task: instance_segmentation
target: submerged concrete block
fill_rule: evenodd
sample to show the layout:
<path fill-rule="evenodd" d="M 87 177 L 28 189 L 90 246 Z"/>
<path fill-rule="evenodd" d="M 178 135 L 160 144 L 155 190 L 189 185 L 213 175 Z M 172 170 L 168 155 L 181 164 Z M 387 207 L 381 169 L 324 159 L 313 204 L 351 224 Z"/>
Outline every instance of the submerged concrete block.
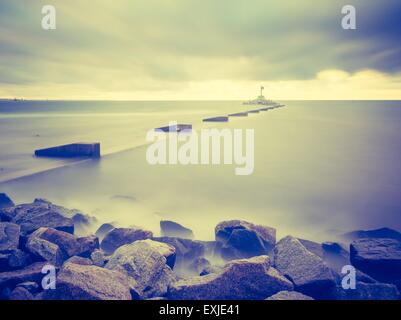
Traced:
<path fill-rule="evenodd" d="M 81 157 L 85 157 L 100 158 L 100 143 L 75 143 L 59 146 L 42 149 L 35 150 L 35 156 L 40 157 L 58 157 L 62 158 Z"/>
<path fill-rule="evenodd" d="M 216 117 L 203 119 L 203 122 L 228 122 L 229 120 L 228 116 L 218 116 L 220 117 Z"/>
<path fill-rule="evenodd" d="M 155 128 L 155 131 L 158 132 L 176 132 L 187 131 L 191 131 L 192 129 L 192 125 L 190 124 L 178 124 L 176 125 L 166 126 L 158 128 Z"/>

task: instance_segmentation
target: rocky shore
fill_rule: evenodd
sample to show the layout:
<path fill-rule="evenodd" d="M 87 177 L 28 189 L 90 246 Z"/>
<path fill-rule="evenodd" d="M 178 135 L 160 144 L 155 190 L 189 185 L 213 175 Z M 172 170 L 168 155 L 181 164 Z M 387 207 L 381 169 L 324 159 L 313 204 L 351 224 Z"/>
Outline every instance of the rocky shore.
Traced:
<path fill-rule="evenodd" d="M 172 221 L 161 221 L 161 237 L 155 237 L 152 232 L 140 227 L 121 228 L 110 223 L 99 225 L 96 219 L 76 210 L 71 210 L 54 204 L 44 199 L 36 199 L 33 203 L 17 205 L 5 194 L 0 194 L 0 299 L 21 300 L 136 300 L 140 299 L 161 300 L 209 300 L 213 299 L 304 300 L 331 299 L 341 300 L 400 299 L 401 279 L 401 234 L 395 230 L 385 229 L 352 232 L 344 235 L 344 242 L 350 242 L 349 246 L 334 242 L 318 243 L 289 236 L 276 241 L 276 229 L 238 220 L 224 221 L 215 226 L 215 241 L 196 241 L 193 231 Z M 342 284 L 345 275 L 341 271 L 346 264 L 355 267 L 355 289 L 346 289 Z M 54 270 L 54 285 L 44 286 L 44 279 L 51 280 L 52 273 L 48 270 Z M 98 227 L 94 235 L 90 233 L 94 226 Z"/>

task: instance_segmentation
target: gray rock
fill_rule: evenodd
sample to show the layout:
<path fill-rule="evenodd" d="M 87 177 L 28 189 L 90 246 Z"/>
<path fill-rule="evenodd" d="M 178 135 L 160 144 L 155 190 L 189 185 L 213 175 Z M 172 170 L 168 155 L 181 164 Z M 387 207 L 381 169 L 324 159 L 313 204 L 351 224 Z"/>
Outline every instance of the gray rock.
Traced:
<path fill-rule="evenodd" d="M 223 267 L 221 266 L 209 265 L 211 266 L 206 266 L 199 274 L 200 276 L 204 276 L 209 274 L 218 273 L 222 271 L 223 269 Z"/>
<path fill-rule="evenodd" d="M 15 205 L 12 200 L 8 197 L 8 195 L 4 193 L 0 193 L 0 209 L 11 207 L 15 206 Z M 1 214 L 0 217 L 1 219 Z"/>
<path fill-rule="evenodd" d="M 135 241 L 139 240 L 143 240 L 147 239 L 152 238 L 153 235 L 151 231 L 144 230 L 139 228 L 115 228 L 106 234 L 104 238 L 101 243 L 101 247 L 104 252 L 108 255 L 112 254 L 116 249 L 126 244 L 129 244 Z"/>
<path fill-rule="evenodd" d="M 95 234 L 98 238 L 102 240 L 108 232 L 109 232 L 114 229 L 114 227 L 113 225 L 109 223 L 105 223 L 100 226 L 95 233 Z"/>
<path fill-rule="evenodd" d="M 176 252 L 176 264 L 180 265 L 182 264 L 186 264 L 191 262 L 197 258 L 202 257 L 206 254 L 207 249 L 205 243 L 201 241 L 192 240 L 188 239 L 184 239 L 173 237 L 156 237 L 152 239 L 159 242 L 166 243 L 174 247 Z"/>
<path fill-rule="evenodd" d="M 237 220 L 233 220 L 229 221 L 225 221 L 218 224 L 215 229 L 216 242 L 217 241 L 222 243 L 221 253 L 222 257 L 226 260 L 251 257 L 268 253 L 271 248 L 275 245 L 276 239 L 276 230 L 272 228 L 253 224 L 245 221 Z"/>
<path fill-rule="evenodd" d="M 21 233 L 28 234 L 42 227 L 48 227 L 74 234 L 74 225 L 72 219 L 64 217 L 60 212 L 64 211 L 55 206 L 46 202 L 36 200 L 33 204 L 24 204 L 9 208 L 2 209 L 3 216 L 6 216 L 8 220 L 21 226 Z"/>
<path fill-rule="evenodd" d="M 0 225 L 0 253 L 5 253 L 17 249 L 19 245 L 20 232 L 20 228 L 17 224 L 6 222 L 1 222 Z"/>
<path fill-rule="evenodd" d="M 401 279 L 401 241 L 394 239 L 367 238 L 355 240 L 350 246 L 351 263 L 357 268 L 375 279 L 385 282 L 392 282 Z"/>
<path fill-rule="evenodd" d="M 189 266 L 190 272 L 191 270 L 194 274 L 199 275 L 205 270 L 210 270 L 211 266 L 211 263 L 205 258 L 201 257 L 194 260 Z"/>
<path fill-rule="evenodd" d="M 30 235 L 26 244 L 26 248 L 32 255 L 41 260 L 47 261 L 56 266 L 61 266 L 64 261 L 68 258 L 61 250 L 58 245 L 41 238 L 35 232 L 31 236 Z M 40 228 L 37 232 L 41 232 Z"/>
<path fill-rule="evenodd" d="M 167 264 L 167 260 L 160 252 L 159 248 L 155 245 L 152 244 L 153 240 L 145 240 L 143 241 L 138 241 L 119 247 L 110 258 L 105 267 L 106 269 L 122 271 L 135 280 L 134 286 L 140 298 L 145 299 L 157 296 L 163 296 L 167 291 L 168 286 L 175 281 L 175 277 L 171 269 Z"/>
<path fill-rule="evenodd" d="M 186 228 L 179 224 L 175 222 L 166 220 L 161 220 L 160 223 L 161 235 L 163 236 L 172 237 L 176 237 L 189 239 L 193 239 L 194 237 L 193 231 L 187 228 Z"/>
<path fill-rule="evenodd" d="M 128 277 L 121 272 L 109 270 L 95 266 L 84 265 L 80 265 L 72 263 L 65 263 L 57 278 L 57 286 L 55 290 L 47 290 L 42 299 L 59 300 L 131 300 L 130 286 Z"/>
<path fill-rule="evenodd" d="M 314 300 L 313 298 L 305 295 L 301 293 L 294 291 L 282 291 L 273 295 L 266 299 L 267 300 Z"/>
<path fill-rule="evenodd" d="M 21 287 L 27 290 L 31 293 L 33 294 L 37 293 L 40 289 L 39 285 L 35 282 L 29 281 L 21 283 L 20 282 L 17 286 L 17 287 Z"/>
<path fill-rule="evenodd" d="M 103 251 L 96 249 L 91 253 L 91 257 L 90 257 L 94 265 L 98 266 L 99 267 L 104 267 L 106 260 Z"/>
<path fill-rule="evenodd" d="M 382 238 L 395 239 L 401 241 L 401 233 L 395 230 L 388 228 L 379 228 L 381 229 L 367 230 L 358 230 L 347 233 L 343 235 L 344 238 L 349 240 L 353 240 L 365 238 Z"/>
<path fill-rule="evenodd" d="M 97 219 L 88 215 L 81 213 L 76 213 L 72 218 L 75 228 L 75 233 L 79 232 L 81 234 L 88 232 L 89 228 L 98 221 L 97 220 Z"/>
<path fill-rule="evenodd" d="M 34 296 L 26 289 L 22 287 L 16 287 L 12 292 L 11 291 L 10 300 L 16 300 L 20 301 L 25 300 L 34 300 Z"/>
<path fill-rule="evenodd" d="M 146 244 L 147 245 L 153 250 L 158 252 L 163 256 L 166 258 L 166 264 L 172 269 L 174 268 L 176 257 L 176 251 L 174 247 L 173 246 L 166 243 L 155 241 L 149 239 L 141 241 L 142 245 Z"/>
<path fill-rule="evenodd" d="M 11 270 L 16 269 L 20 269 L 25 267 L 32 263 L 33 261 L 32 257 L 26 252 L 23 251 L 19 249 L 16 249 L 11 252 L 9 257 L 8 264 Z"/>
<path fill-rule="evenodd" d="M 351 289 L 345 290 L 340 286 L 336 287 L 333 295 L 333 299 L 340 300 L 398 300 L 400 297 L 399 291 L 398 291 L 396 286 L 391 284 L 377 283 L 361 283 L 357 283 L 357 284 L 355 289 Z"/>
<path fill-rule="evenodd" d="M 98 249 L 99 249 L 99 240 L 97 236 L 91 235 L 92 236 L 81 237 L 77 239 L 78 242 L 79 252 L 75 254 L 83 257 L 90 258 L 92 252 Z"/>
<path fill-rule="evenodd" d="M 42 273 L 42 269 L 46 264 L 46 262 L 38 262 L 30 265 L 23 269 L 12 271 L 4 272 L 0 273 L 0 288 L 7 286 L 15 286 L 20 283 L 31 281 L 39 283 L 41 282 L 44 275 Z"/>
<path fill-rule="evenodd" d="M 80 265 L 93 265 L 93 263 L 90 259 L 77 256 L 74 256 L 66 260 L 64 264 L 68 263 L 72 263 Z"/>
<path fill-rule="evenodd" d="M 274 250 L 274 267 L 280 272 L 292 281 L 295 285 L 295 289 L 300 292 L 315 298 L 324 298 L 324 293 L 335 286 L 335 278 L 333 273 L 320 257 L 319 257 L 305 248 L 298 239 L 288 236 L 278 242 Z"/>
<path fill-rule="evenodd" d="M 263 299 L 276 293 L 285 290 L 293 290 L 293 285 L 275 269 L 270 266 L 269 256 L 259 256 L 248 259 L 236 260 L 232 261 L 225 266 L 221 272 L 204 276 L 199 276 L 177 281 L 169 288 L 168 298 L 175 300 L 236 300 Z"/>

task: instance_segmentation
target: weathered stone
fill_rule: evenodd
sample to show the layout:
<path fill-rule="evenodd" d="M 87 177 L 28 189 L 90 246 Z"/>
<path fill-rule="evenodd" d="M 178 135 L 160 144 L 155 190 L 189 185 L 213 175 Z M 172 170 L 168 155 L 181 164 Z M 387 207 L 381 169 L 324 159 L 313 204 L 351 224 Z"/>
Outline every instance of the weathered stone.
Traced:
<path fill-rule="evenodd" d="M 113 253 L 116 249 L 126 244 L 129 244 L 135 241 L 139 240 L 143 240 L 147 239 L 152 238 L 153 235 L 151 231 L 149 231 L 137 228 L 116 228 L 108 232 L 101 243 L 101 247 L 108 255 Z"/>
<path fill-rule="evenodd" d="M 398 300 L 400 297 L 399 291 L 398 291 L 396 286 L 391 284 L 377 283 L 366 283 L 358 282 L 355 289 L 351 289 L 345 290 L 340 286 L 338 286 L 333 290 L 332 299 L 341 300 Z"/>
<path fill-rule="evenodd" d="M 62 265 L 63 261 L 68 258 L 61 250 L 58 245 L 44 239 L 40 238 L 35 231 L 28 239 L 26 245 L 26 249 L 33 255 L 39 259 L 47 261 L 54 265 L 58 266 Z M 37 232 L 41 232 L 40 228 Z"/>
<path fill-rule="evenodd" d="M 166 264 L 172 269 L 174 268 L 176 257 L 176 252 L 175 248 L 171 245 L 164 243 L 147 239 L 148 240 L 143 240 L 141 241 L 143 245 L 145 244 L 151 247 L 151 249 L 158 252 L 163 256 L 166 258 Z"/>
<path fill-rule="evenodd" d="M 113 225 L 109 223 L 105 223 L 100 226 L 95 233 L 95 234 L 99 239 L 103 239 L 107 233 L 114 229 L 114 227 Z"/>
<path fill-rule="evenodd" d="M 313 298 L 305 295 L 299 292 L 293 291 L 281 291 L 273 295 L 266 299 L 267 300 L 314 300 Z"/>
<path fill-rule="evenodd" d="M 379 228 L 381 229 L 367 230 L 358 230 L 347 233 L 343 235 L 344 238 L 349 240 L 353 240 L 365 238 L 382 238 L 395 239 L 401 241 L 401 233 L 395 230 L 388 228 Z"/>
<path fill-rule="evenodd" d="M 335 278 L 333 273 L 320 257 L 309 251 L 305 247 L 299 240 L 291 236 L 287 236 L 278 242 L 274 250 L 274 266 L 277 270 L 290 279 L 295 285 L 295 289 L 300 292 L 315 298 L 323 298 L 325 292 L 335 286 Z"/>
<path fill-rule="evenodd" d="M 350 246 L 351 263 L 360 270 L 378 280 L 385 282 L 392 282 L 401 279 L 401 241 L 394 239 L 367 238 L 355 240 Z"/>
<path fill-rule="evenodd" d="M 20 300 L 18 301 L 27 300 L 34 300 L 34 296 L 26 289 L 22 287 L 17 287 L 11 292 L 10 299 L 11 300 Z"/>
<path fill-rule="evenodd" d="M 5 272 L 0 273 L 0 288 L 7 286 L 15 286 L 20 283 L 30 281 L 36 282 L 40 283 L 44 275 L 42 273 L 42 269 L 46 264 L 46 262 L 39 262 L 32 264 L 23 269 L 13 271 Z"/>
<path fill-rule="evenodd" d="M 272 228 L 253 224 L 245 221 L 237 220 L 233 220 L 229 221 L 225 221 L 218 224 L 215 229 L 216 240 L 222 243 L 221 253 L 223 258 L 229 260 L 231 259 L 246 258 L 254 256 L 266 254 L 275 245 L 276 239 L 276 230 Z"/>
<path fill-rule="evenodd" d="M 187 239 L 183 239 L 174 237 L 156 237 L 152 239 L 159 242 L 166 243 L 174 247 L 176 251 L 176 264 L 184 264 L 192 262 L 196 258 L 205 256 L 206 251 L 206 247 L 204 242 Z"/>
<path fill-rule="evenodd" d="M 134 286 L 140 297 L 144 299 L 156 296 L 163 296 L 167 291 L 168 286 L 176 279 L 170 267 L 166 264 L 167 260 L 160 252 L 160 249 L 153 245 L 149 245 L 152 240 L 146 240 L 144 241 L 138 241 L 119 247 L 110 258 L 105 267 L 107 269 L 123 271 L 135 280 L 136 284 Z"/>
<path fill-rule="evenodd" d="M 0 209 L 11 207 L 15 206 L 15 205 L 12 200 L 8 197 L 8 195 L 4 193 L 0 193 Z M 0 217 L 1 219 L 1 214 Z"/>
<path fill-rule="evenodd" d="M 96 249 L 91 253 L 91 257 L 90 257 L 94 265 L 99 266 L 97 267 L 102 267 L 104 266 L 106 261 L 103 251 Z"/>
<path fill-rule="evenodd" d="M 17 249 L 19 245 L 20 232 L 20 228 L 17 224 L 6 222 L 0 222 L 0 253 L 5 253 Z"/>
<path fill-rule="evenodd" d="M 252 299 L 264 299 L 280 291 L 293 289 L 293 285 L 275 269 L 270 267 L 269 256 L 259 256 L 248 259 L 236 260 L 232 261 L 225 266 L 221 272 L 204 276 L 198 276 L 187 279 L 177 281 L 169 288 L 168 298 L 178 300 L 225 300 L 229 299 L 233 300 Z"/>
<path fill-rule="evenodd" d="M 89 258 L 94 250 L 99 249 L 99 240 L 97 236 L 91 235 L 92 236 L 81 237 L 77 239 L 78 242 L 79 252 L 76 254 L 83 257 Z"/>
<path fill-rule="evenodd" d="M 209 269 L 211 266 L 210 261 L 205 258 L 201 257 L 196 259 L 190 264 L 189 265 L 189 270 L 193 272 L 194 274 L 199 275 L 205 270 L 209 270 Z"/>
<path fill-rule="evenodd" d="M 42 299 L 73 300 L 131 300 L 130 286 L 128 277 L 121 272 L 109 270 L 95 266 L 84 265 L 80 265 L 72 263 L 65 263 L 57 278 L 57 285 L 55 290 L 47 290 Z"/>
<path fill-rule="evenodd" d="M 65 261 L 65 265 L 67 263 L 72 263 L 82 265 L 93 265 L 93 261 L 87 258 L 77 256 L 73 256 Z"/>
<path fill-rule="evenodd" d="M 163 236 L 172 237 L 176 237 L 189 239 L 193 239 L 194 237 L 193 231 L 189 229 L 184 227 L 181 225 L 175 222 L 166 220 L 162 220 L 161 222 L 160 220 L 161 235 Z"/>
<path fill-rule="evenodd" d="M 19 249 L 18 249 L 11 251 L 9 258 L 8 264 L 11 270 L 12 269 L 20 269 L 25 267 L 33 262 L 31 256 L 27 253 Z"/>
<path fill-rule="evenodd" d="M 201 276 L 203 276 L 214 273 L 218 273 L 222 271 L 223 269 L 223 267 L 222 266 L 218 266 L 210 265 L 211 266 L 207 266 L 198 274 Z"/>
<path fill-rule="evenodd" d="M 37 293 L 40 289 L 39 285 L 35 282 L 31 281 L 25 281 L 27 282 L 20 283 L 16 286 L 19 287 L 21 287 L 27 290 L 31 293 L 33 294 Z"/>

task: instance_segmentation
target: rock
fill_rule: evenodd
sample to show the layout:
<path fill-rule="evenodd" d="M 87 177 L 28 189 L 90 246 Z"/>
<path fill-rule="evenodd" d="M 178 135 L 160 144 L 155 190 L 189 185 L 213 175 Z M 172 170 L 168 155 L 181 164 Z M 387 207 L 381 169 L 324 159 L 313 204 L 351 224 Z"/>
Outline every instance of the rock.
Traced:
<path fill-rule="evenodd" d="M 11 300 L 20 300 L 18 301 L 27 300 L 34 300 L 34 296 L 26 289 L 22 287 L 17 287 L 11 292 L 10 299 Z"/>
<path fill-rule="evenodd" d="M 67 263 L 72 263 L 80 265 L 93 265 L 93 263 L 90 259 L 77 256 L 73 256 L 65 261 L 65 265 Z"/>
<path fill-rule="evenodd" d="M 222 266 L 218 266 L 210 265 L 211 266 L 207 266 L 198 274 L 201 276 L 203 276 L 214 273 L 218 273 L 222 271 L 223 269 L 223 267 Z"/>
<path fill-rule="evenodd" d="M 95 266 L 85 265 L 80 265 L 72 263 L 65 263 L 57 278 L 57 285 L 55 290 L 47 290 L 42 299 L 49 300 L 131 300 L 130 286 L 128 277 L 121 272 L 109 270 Z"/>
<path fill-rule="evenodd" d="M 114 229 L 114 227 L 113 225 L 109 223 L 105 223 L 100 226 L 95 233 L 95 234 L 99 239 L 103 239 L 107 233 Z"/>
<path fill-rule="evenodd" d="M 77 239 L 78 243 L 79 250 L 76 254 L 83 257 L 90 258 L 92 252 L 98 249 L 99 249 L 99 240 L 97 236 L 91 235 L 92 236 L 81 237 Z"/>
<path fill-rule="evenodd" d="M 294 283 L 296 291 L 298 291 L 314 298 L 323 298 L 325 292 L 335 286 L 335 278 L 333 273 L 320 257 L 309 251 L 305 247 L 299 240 L 291 236 L 287 236 L 278 242 L 274 250 L 274 266 L 277 270 L 288 278 Z"/>
<path fill-rule="evenodd" d="M 99 266 L 97 267 L 102 267 L 104 266 L 106 261 L 103 251 L 96 249 L 91 253 L 91 257 L 90 257 L 94 265 Z"/>
<path fill-rule="evenodd" d="M 9 266 L 9 260 L 10 254 L 4 254 L 0 253 L 0 269 L 2 272 L 11 270 L 10 269 Z"/>
<path fill-rule="evenodd" d="M 168 299 L 179 300 L 246 300 L 263 299 L 276 293 L 285 290 L 293 290 L 293 285 L 275 269 L 270 266 L 269 256 L 259 256 L 248 259 L 236 260 L 232 261 L 225 266 L 221 272 L 204 276 L 198 276 L 187 279 L 176 281 L 170 288 L 168 294 Z"/>
<path fill-rule="evenodd" d="M 5 272 L 0 273 L 0 288 L 7 286 L 15 286 L 20 283 L 31 281 L 39 283 L 41 282 L 44 275 L 42 273 L 42 269 L 46 264 L 46 262 L 38 262 L 30 265 L 23 269 L 13 271 Z"/>
<path fill-rule="evenodd" d="M 61 266 L 64 261 L 68 258 L 61 250 L 58 245 L 41 238 L 37 236 L 35 231 L 28 239 L 26 245 L 26 249 L 34 256 L 40 260 L 45 260 L 56 266 Z M 40 228 L 37 232 L 41 232 Z"/>
<path fill-rule="evenodd" d="M 104 252 L 109 255 L 113 253 L 116 249 L 126 244 L 129 244 L 135 241 L 139 240 L 143 240 L 147 239 L 152 238 L 153 234 L 149 231 L 137 228 L 116 228 L 108 232 L 101 243 L 101 247 Z"/>
<path fill-rule="evenodd" d="M 5 253 L 17 249 L 19 245 L 20 232 L 20 228 L 17 224 L 6 222 L 0 222 L 0 253 Z"/>
<path fill-rule="evenodd" d="M 225 221 L 218 224 L 215 229 L 216 241 L 221 242 L 223 245 L 221 249 L 222 257 L 226 259 L 246 258 L 254 256 L 266 254 L 275 245 L 276 239 L 276 230 L 272 228 L 253 224 L 245 221 L 237 220 L 233 220 L 229 221 Z"/>
<path fill-rule="evenodd" d="M 305 295 L 301 293 L 294 291 L 281 291 L 273 295 L 266 299 L 267 300 L 314 300 L 313 298 Z"/>
<path fill-rule="evenodd" d="M 10 221 L 21 226 L 21 233 L 25 234 L 29 234 L 41 227 L 48 227 L 74 234 L 74 225 L 72 219 L 65 217 L 61 214 L 62 210 L 55 206 L 43 201 L 39 201 L 35 200 L 35 202 L 31 204 L 24 204 L 2 210 L 2 215 L 6 217 L 7 221 Z"/>
<path fill-rule="evenodd" d="M 401 279 L 401 242 L 395 239 L 369 238 L 355 240 L 350 246 L 351 263 L 357 268 L 375 279 L 385 282 L 392 282 Z"/>
<path fill-rule="evenodd" d="M 396 286 L 391 284 L 377 283 L 361 283 L 357 283 L 357 284 L 355 289 L 351 289 L 345 290 L 340 286 L 336 287 L 334 292 L 333 299 L 340 300 L 398 300 L 400 296 L 399 292 Z"/>
<path fill-rule="evenodd" d="M 205 258 L 201 257 L 194 260 L 189 266 L 190 271 L 191 271 L 197 275 L 199 275 L 205 270 L 210 270 L 211 265 L 209 261 Z"/>
<path fill-rule="evenodd" d="M 309 251 L 313 253 L 319 257 L 323 259 L 324 257 L 324 251 L 322 245 L 323 244 L 318 243 L 308 240 L 297 238 L 305 248 Z"/>
<path fill-rule="evenodd" d="M 193 231 L 187 228 L 186 228 L 179 224 L 175 222 L 166 220 L 161 220 L 160 223 L 161 235 L 163 236 L 172 237 L 176 237 L 188 239 L 193 239 L 194 237 Z"/>
<path fill-rule="evenodd" d="M 145 299 L 157 296 L 163 296 L 167 291 L 168 286 L 175 281 L 175 277 L 167 262 L 166 258 L 160 252 L 158 246 L 150 244 L 151 240 L 141 240 L 119 247 L 110 258 L 105 267 L 106 269 L 123 271 L 129 276 L 134 279 L 136 283 L 134 286 L 141 299 Z"/>
<path fill-rule="evenodd" d="M 395 230 L 388 228 L 379 228 L 381 229 L 367 230 L 358 230 L 347 233 L 343 235 L 344 238 L 349 240 L 353 240 L 365 238 L 384 238 L 395 239 L 401 241 L 401 233 Z"/>
<path fill-rule="evenodd" d="M 33 294 L 37 293 L 40 289 L 39 285 L 35 282 L 29 281 L 21 283 L 20 282 L 17 286 L 17 287 L 21 287 L 27 290 L 31 293 Z"/>
<path fill-rule="evenodd" d="M 33 262 L 31 256 L 27 253 L 19 249 L 16 249 L 11 252 L 9 257 L 8 264 L 11 270 L 24 268 Z"/>
<path fill-rule="evenodd" d="M 176 252 L 175 248 L 171 245 L 168 244 L 147 239 L 140 242 L 149 246 L 150 246 L 152 250 L 159 252 L 160 254 L 166 258 L 166 264 L 172 269 L 174 268 L 176 257 Z"/>
<path fill-rule="evenodd" d="M 4 193 L 0 193 L 0 209 L 11 207 L 15 206 L 15 205 L 12 200 L 8 197 L 8 195 Z M 1 214 L 0 217 L 1 219 Z"/>

